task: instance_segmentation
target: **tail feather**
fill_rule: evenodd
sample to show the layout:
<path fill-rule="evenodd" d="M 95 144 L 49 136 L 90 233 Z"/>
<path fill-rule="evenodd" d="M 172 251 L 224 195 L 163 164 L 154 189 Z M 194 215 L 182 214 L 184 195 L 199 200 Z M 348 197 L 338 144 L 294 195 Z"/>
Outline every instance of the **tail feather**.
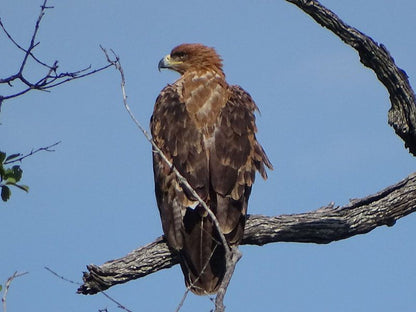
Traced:
<path fill-rule="evenodd" d="M 225 251 L 220 239 L 216 228 L 212 221 L 208 216 L 202 217 L 194 210 L 188 209 L 184 219 L 186 226 L 184 236 L 184 246 L 179 252 L 181 261 L 180 262 L 184 276 L 186 285 L 194 293 L 200 295 L 212 294 L 216 292 L 220 286 L 226 270 Z"/>

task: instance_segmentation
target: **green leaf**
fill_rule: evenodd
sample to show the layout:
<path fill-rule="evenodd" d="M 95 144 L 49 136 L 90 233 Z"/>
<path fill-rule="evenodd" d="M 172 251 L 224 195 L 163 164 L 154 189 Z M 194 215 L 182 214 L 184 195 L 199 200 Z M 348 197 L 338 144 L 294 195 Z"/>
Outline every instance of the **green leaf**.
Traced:
<path fill-rule="evenodd" d="M 14 177 L 8 177 L 5 183 L 5 184 L 10 185 L 15 185 L 17 181 L 16 180 Z"/>
<path fill-rule="evenodd" d="M 15 153 L 17 154 L 13 154 L 9 156 L 5 159 L 5 162 L 11 161 L 12 160 L 22 155 L 19 153 Z"/>
<path fill-rule="evenodd" d="M 9 187 L 4 185 L 1 188 L 1 197 L 4 202 L 5 202 L 9 199 L 11 195 L 11 191 Z"/>
<path fill-rule="evenodd" d="M 0 285 L 0 292 L 2 289 L 2 285 Z"/>
<path fill-rule="evenodd" d="M 3 177 L 5 180 L 9 178 L 9 177 L 13 177 L 13 170 L 10 168 L 6 168 L 8 169 L 5 169 L 4 177 Z"/>
<path fill-rule="evenodd" d="M 0 151 L 0 163 L 3 163 L 6 157 L 6 153 Z"/>
<path fill-rule="evenodd" d="M 14 184 L 14 186 L 15 186 L 22 190 L 26 192 L 29 192 L 29 186 L 25 185 Z"/>
<path fill-rule="evenodd" d="M 22 170 L 19 165 L 16 165 L 12 167 L 13 172 L 13 176 L 16 180 L 16 182 L 19 182 L 21 179 L 23 171 Z"/>
<path fill-rule="evenodd" d="M 6 169 L 4 175 L 4 180 L 14 179 L 14 182 L 14 183 L 19 182 L 22 176 L 23 171 L 21 169 L 19 165 L 16 165 L 11 168 Z M 13 181 L 11 181 L 12 182 L 13 184 Z"/>

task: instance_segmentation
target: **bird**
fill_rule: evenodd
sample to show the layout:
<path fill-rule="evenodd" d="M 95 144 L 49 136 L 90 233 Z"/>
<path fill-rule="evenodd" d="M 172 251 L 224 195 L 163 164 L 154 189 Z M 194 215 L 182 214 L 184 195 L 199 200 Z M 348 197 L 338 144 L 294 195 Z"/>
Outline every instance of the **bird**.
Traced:
<path fill-rule="evenodd" d="M 221 285 L 226 269 L 225 248 L 237 247 L 243 238 L 248 202 L 257 170 L 266 181 L 267 177 L 266 167 L 272 170 L 273 166 L 256 138 L 255 113 L 258 109 L 250 94 L 238 85 L 230 85 L 226 82 L 223 67 L 223 61 L 214 48 L 198 43 L 185 43 L 177 46 L 158 63 L 158 69 L 169 69 L 181 74 L 175 82 L 164 87 L 157 97 L 150 123 L 150 127 L 153 141 L 169 161 L 170 165 L 153 148 L 153 165 L 155 188 L 155 194 L 164 234 L 169 248 L 179 255 L 179 260 L 187 288 L 197 295 L 215 294 Z M 181 174 L 214 214 L 221 229 L 216 228 L 214 221 L 203 206 L 172 170 L 172 165 Z M 224 235 L 228 246 L 224 246 L 220 238 L 219 231 Z"/>

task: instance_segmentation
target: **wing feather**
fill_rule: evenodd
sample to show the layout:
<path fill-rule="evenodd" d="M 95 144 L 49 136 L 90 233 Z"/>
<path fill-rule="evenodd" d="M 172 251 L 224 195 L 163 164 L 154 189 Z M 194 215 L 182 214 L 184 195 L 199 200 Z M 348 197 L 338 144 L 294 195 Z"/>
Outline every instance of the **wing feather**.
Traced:
<path fill-rule="evenodd" d="M 151 131 L 154 142 L 196 191 L 201 198 L 206 199 L 208 195 L 208 164 L 201 134 L 196 129 L 186 110 L 185 106 L 180 100 L 176 89 L 172 85 L 168 85 L 162 91 L 157 99 L 151 121 Z M 193 204 L 194 199 L 187 190 L 183 190 L 169 167 L 158 154 L 153 152 L 153 161 L 156 197 L 162 221 L 162 226 L 172 248 L 179 249 L 183 246 L 183 219 L 187 207 Z"/>
<path fill-rule="evenodd" d="M 263 178 L 268 178 L 264 166 L 272 168 L 271 164 L 256 138 L 255 112 L 257 107 L 249 94 L 238 86 L 230 86 L 231 96 L 219 115 L 214 136 L 214 143 L 210 151 L 210 181 L 213 192 L 210 197 L 215 198 L 217 204 L 216 215 L 224 233 L 228 235 L 230 244 L 238 244 L 242 239 L 248 202 L 252 186 L 254 182 L 256 169 L 260 172 Z"/>
<path fill-rule="evenodd" d="M 154 142 L 197 192 L 215 214 L 230 245 L 240 244 L 243 234 L 248 202 L 257 169 L 264 178 L 268 178 L 264 166 L 271 168 L 271 164 L 256 138 L 255 112 L 257 108 L 250 95 L 238 86 L 228 87 L 228 98 L 217 98 L 212 102 L 222 106 L 208 127 L 201 127 L 197 111 L 190 113 L 178 90 L 176 85 L 167 85 L 157 98 L 151 122 L 151 130 Z M 215 292 L 219 285 L 225 272 L 225 252 L 223 246 L 218 245 L 218 233 L 212 221 L 201 206 L 186 188 L 182 188 L 177 178 L 167 164 L 154 151 L 153 162 L 156 197 L 162 222 L 162 226 L 169 245 L 178 251 L 181 258 L 181 264 L 187 286 L 192 285 L 192 291 L 198 293 Z M 196 104 L 197 99 L 193 99 L 192 105 Z M 218 97 L 216 93 L 212 91 L 213 96 Z"/>

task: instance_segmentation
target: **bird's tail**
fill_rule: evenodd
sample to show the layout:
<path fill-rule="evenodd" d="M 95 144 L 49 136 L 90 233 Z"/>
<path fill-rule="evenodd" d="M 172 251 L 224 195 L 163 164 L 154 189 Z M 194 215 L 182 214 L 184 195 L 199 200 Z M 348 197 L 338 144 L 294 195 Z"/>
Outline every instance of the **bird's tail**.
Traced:
<path fill-rule="evenodd" d="M 226 269 L 225 250 L 220 239 L 216 228 L 211 219 L 207 216 L 203 217 L 195 210 L 188 209 L 185 218 L 187 218 L 185 224 L 187 224 L 184 235 L 184 247 L 179 251 L 181 259 L 180 263 L 184 276 L 186 286 L 194 293 L 198 295 L 204 295 L 216 293 L 222 282 Z"/>

